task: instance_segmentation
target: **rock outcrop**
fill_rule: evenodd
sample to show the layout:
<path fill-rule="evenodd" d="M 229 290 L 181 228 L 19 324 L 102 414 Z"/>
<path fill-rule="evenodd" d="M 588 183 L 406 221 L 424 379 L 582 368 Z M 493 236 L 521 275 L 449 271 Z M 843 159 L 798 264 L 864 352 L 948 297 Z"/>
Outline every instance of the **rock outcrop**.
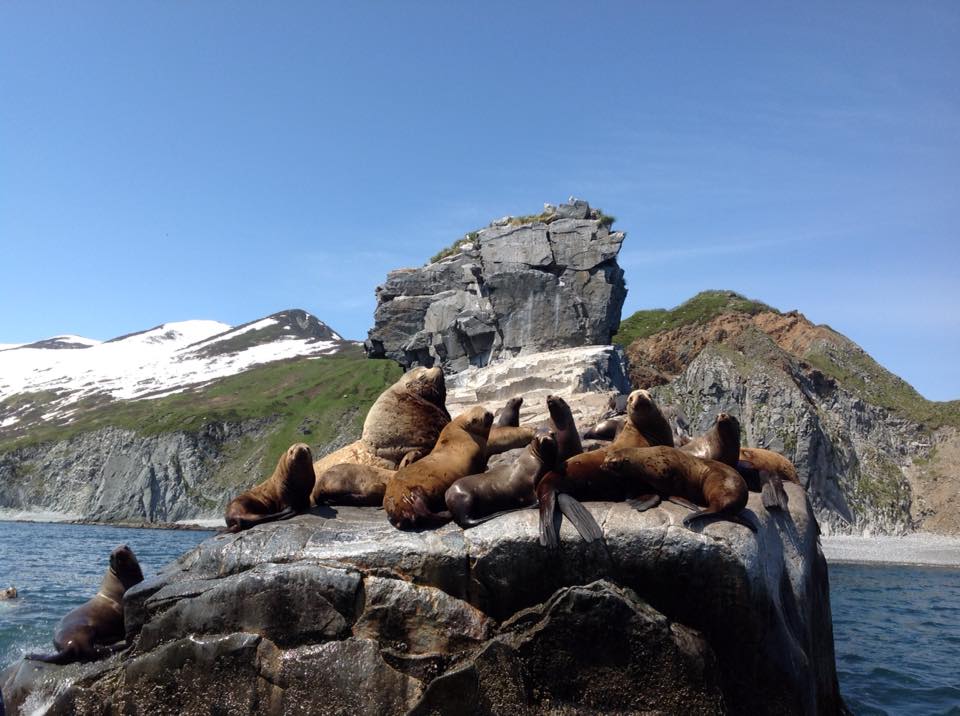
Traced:
<path fill-rule="evenodd" d="M 540 216 L 515 219 L 509 216 L 462 239 L 450 254 L 421 268 L 392 270 L 377 291 L 375 323 L 365 344 L 369 357 L 393 359 L 406 367 L 440 364 L 450 373 L 520 354 L 588 344 L 608 344 L 617 329 L 626 292 L 623 272 L 615 261 L 626 234 L 609 229 L 610 220 L 581 200 L 550 209 Z"/>
<path fill-rule="evenodd" d="M 754 494 L 748 506 L 759 532 L 726 522 L 709 523 L 696 533 L 679 525 L 686 510 L 670 503 L 641 514 L 624 504 L 587 503 L 606 535 L 606 544 L 587 544 L 565 523 L 559 552 L 551 553 L 538 545 L 537 512 L 522 509 L 465 532 L 452 525 L 421 533 L 398 532 L 373 508 L 340 508 L 210 539 L 125 595 L 124 610 L 130 648 L 102 662 L 61 667 L 18 661 L 0 675 L 7 708 L 50 706 L 50 714 L 120 712 L 157 713 L 451 714 L 608 712 L 833 714 L 842 710 L 835 672 L 827 571 L 803 489 L 789 484 L 790 514 L 769 515 Z"/>

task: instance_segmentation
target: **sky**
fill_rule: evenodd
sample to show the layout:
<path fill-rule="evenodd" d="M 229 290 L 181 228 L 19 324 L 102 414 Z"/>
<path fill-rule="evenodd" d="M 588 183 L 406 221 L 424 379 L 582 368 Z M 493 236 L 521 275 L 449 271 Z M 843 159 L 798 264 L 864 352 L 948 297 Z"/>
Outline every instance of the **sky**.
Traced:
<path fill-rule="evenodd" d="M 0 343 L 23 343 L 67 332 L 103 340 L 178 319 L 213 319 L 236 325 L 288 308 L 305 308 L 346 337 L 362 339 L 373 323 L 374 289 L 391 269 L 418 265 L 458 237 L 506 214 L 528 214 L 576 195 L 605 210 L 628 235 L 619 258 L 629 285 L 623 317 L 640 308 L 673 307 L 705 288 L 732 289 L 783 310 L 794 309 L 845 334 L 932 400 L 960 399 L 960 3 L 897 3 L 375 2 L 7 2 L 0 3 Z"/>

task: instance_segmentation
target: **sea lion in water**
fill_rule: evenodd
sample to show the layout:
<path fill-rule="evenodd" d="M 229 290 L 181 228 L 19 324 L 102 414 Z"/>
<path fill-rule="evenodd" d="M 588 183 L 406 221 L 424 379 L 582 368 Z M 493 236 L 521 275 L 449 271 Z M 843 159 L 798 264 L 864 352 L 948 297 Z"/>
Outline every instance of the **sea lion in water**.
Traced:
<path fill-rule="evenodd" d="M 315 484 L 315 475 L 310 447 L 305 444 L 298 443 L 291 446 L 282 454 L 272 475 L 263 482 L 253 487 L 232 500 L 226 508 L 225 517 L 228 532 L 238 532 L 259 524 L 287 518 L 307 511 L 310 506 L 310 496 Z"/>
<path fill-rule="evenodd" d="M 694 521 L 716 516 L 744 525 L 755 532 L 757 527 L 739 515 L 747 503 L 748 493 L 746 483 L 735 469 L 718 461 L 701 459 L 673 447 L 658 446 L 649 448 L 621 448 L 608 450 L 602 468 L 628 481 L 634 481 L 653 488 L 659 497 L 678 497 L 706 507 L 684 518 L 683 523 L 688 526 Z M 657 500 L 645 507 L 656 506 Z"/>
<path fill-rule="evenodd" d="M 693 439 L 679 448 L 685 452 L 700 458 L 720 461 L 731 467 L 736 467 L 740 454 L 740 426 L 738 420 L 733 416 L 721 411 L 717 416 L 713 426 L 704 434 Z"/>
<path fill-rule="evenodd" d="M 760 490 L 762 503 L 767 510 L 788 510 L 788 497 L 782 485 L 783 479 L 801 485 L 795 466 L 785 457 L 773 451 L 760 448 L 741 448 L 739 452 L 739 460 L 736 465 L 737 469 L 747 482 L 751 490 Z"/>
<path fill-rule="evenodd" d="M 126 590 L 144 580 L 141 568 L 132 550 L 126 544 L 113 549 L 109 559 L 109 565 L 96 595 L 64 616 L 55 630 L 53 642 L 57 652 L 49 655 L 26 655 L 27 659 L 62 665 L 78 661 L 90 661 L 105 657 L 125 646 L 125 635 L 122 599 Z"/>
<path fill-rule="evenodd" d="M 489 411 L 477 406 L 461 414 L 443 428 L 432 452 L 420 460 L 397 471 L 387 484 L 383 504 L 391 524 L 400 529 L 415 529 L 425 526 L 442 524 L 453 518 L 445 509 L 444 495 L 451 485 L 462 477 L 483 471 L 486 465 L 486 444 L 494 416 Z"/>
<path fill-rule="evenodd" d="M 523 454 L 511 464 L 498 466 L 483 473 L 466 476 L 453 483 L 445 494 L 445 503 L 453 518 L 460 526 L 466 528 L 474 526 L 506 512 L 536 504 L 535 486 L 548 470 L 554 469 L 558 456 L 558 448 L 555 436 L 552 432 L 541 432 L 534 437 Z"/>
<path fill-rule="evenodd" d="M 0 591 L 0 601 L 4 600 L 8 600 L 17 598 L 18 594 L 16 587 L 11 586 Z"/>
<path fill-rule="evenodd" d="M 548 394 L 546 401 L 550 417 L 550 428 L 555 434 L 559 451 L 560 460 L 568 459 L 583 452 L 581 440 L 570 407 L 562 397 Z"/>
<path fill-rule="evenodd" d="M 509 426 L 505 427 L 492 426 L 488 437 L 486 450 L 489 457 L 514 449 L 526 447 L 533 439 L 536 432 L 534 428 L 526 426 L 520 427 Z"/>
<path fill-rule="evenodd" d="M 371 465 L 388 469 L 395 469 L 404 456 L 414 450 L 431 451 L 443 427 L 451 420 L 445 406 L 446 392 L 443 371 L 439 368 L 421 368 L 410 370 L 379 396 L 366 415 L 362 435 L 360 439 L 318 460 L 314 466 L 317 476 L 334 465 L 346 463 Z"/>
<path fill-rule="evenodd" d="M 519 427 L 519 414 L 520 408 L 523 402 L 523 397 L 515 397 L 508 400 L 505 406 L 499 411 L 495 417 L 494 427 Z"/>

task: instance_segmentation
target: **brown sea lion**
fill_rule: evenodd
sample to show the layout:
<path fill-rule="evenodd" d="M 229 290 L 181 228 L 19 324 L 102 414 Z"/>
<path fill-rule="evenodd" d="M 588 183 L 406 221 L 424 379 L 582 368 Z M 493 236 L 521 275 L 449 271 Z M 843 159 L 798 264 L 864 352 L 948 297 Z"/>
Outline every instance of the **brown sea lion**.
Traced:
<path fill-rule="evenodd" d="M 582 453 L 583 449 L 580 436 L 569 406 L 563 398 L 555 395 L 548 395 L 546 400 L 550 418 L 550 428 L 556 436 L 560 459 L 565 460 Z"/>
<path fill-rule="evenodd" d="M 7 588 L 0 590 L 0 600 L 8 600 L 17 598 L 18 594 L 17 589 L 12 586 Z"/>
<path fill-rule="evenodd" d="M 445 406 L 446 392 L 442 369 L 420 367 L 407 372 L 394 384 L 380 395 L 366 415 L 361 439 L 318 460 L 314 466 L 317 476 L 334 465 L 348 463 L 369 465 L 394 470 L 406 454 L 414 450 L 430 451 L 443 427 L 451 420 Z"/>
<path fill-rule="evenodd" d="M 291 446 L 282 454 L 272 475 L 263 482 L 251 488 L 232 500 L 226 508 L 225 517 L 228 532 L 238 532 L 259 524 L 287 518 L 307 511 L 310 507 L 310 496 L 315 484 L 315 475 L 310 447 L 305 444 L 298 443 Z"/>
<path fill-rule="evenodd" d="M 739 452 L 739 460 L 736 465 L 737 469 L 747 482 L 751 490 L 760 490 L 762 503 L 767 510 L 787 510 L 789 501 L 782 484 L 783 479 L 801 485 L 795 466 L 785 457 L 773 451 L 760 448 L 741 448 Z"/>
<path fill-rule="evenodd" d="M 626 421 L 626 417 L 611 417 L 599 421 L 582 436 L 586 439 L 592 439 L 610 441 L 614 439 Z"/>
<path fill-rule="evenodd" d="M 729 466 L 735 467 L 739 459 L 740 453 L 740 426 L 738 421 L 734 416 L 722 412 L 717 415 L 713 426 L 704 434 L 693 439 L 679 448 L 685 452 L 700 458 L 720 461 Z"/>
<path fill-rule="evenodd" d="M 511 464 L 498 466 L 483 473 L 466 476 L 456 481 L 445 493 L 445 503 L 453 518 L 461 527 L 468 528 L 479 524 L 506 512 L 536 504 L 535 486 L 548 470 L 554 469 L 558 458 L 558 448 L 555 436 L 552 432 L 541 432 L 534 437 L 523 454 Z"/>
<path fill-rule="evenodd" d="M 109 559 L 109 565 L 96 595 L 85 603 L 66 614 L 60 621 L 55 631 L 53 642 L 57 652 L 49 655 L 28 655 L 24 658 L 56 664 L 65 664 L 77 661 L 89 661 L 103 658 L 125 647 L 124 615 L 122 602 L 124 593 L 131 587 L 143 581 L 143 575 L 139 564 L 132 550 L 126 544 L 113 549 Z"/>
<path fill-rule="evenodd" d="M 387 484 L 383 504 L 391 524 L 400 529 L 412 529 L 445 523 L 453 518 L 445 509 L 444 495 L 449 487 L 461 477 L 481 472 L 486 467 L 486 444 L 494 416 L 488 411 L 478 406 L 463 413 L 453 420 L 442 430 L 434 448 L 430 454 L 420 460 L 397 471 Z"/>
<path fill-rule="evenodd" d="M 608 450 L 603 465 L 604 470 L 615 474 L 626 480 L 640 483 L 638 490 L 645 490 L 647 486 L 652 487 L 659 497 L 677 497 L 705 507 L 684 518 L 683 523 L 688 526 L 694 521 L 716 516 L 744 525 L 755 532 L 758 528 L 739 514 L 747 504 L 748 494 L 746 483 L 735 469 L 718 461 L 697 458 L 677 448 L 659 446 L 648 448 L 621 448 Z"/>
<path fill-rule="evenodd" d="M 525 447 L 532 441 L 536 432 L 534 428 L 526 426 L 520 427 L 509 426 L 505 427 L 492 426 L 490 432 L 487 443 L 487 456 L 490 457 L 513 449 Z"/>
<path fill-rule="evenodd" d="M 508 400 L 505 406 L 496 414 L 495 419 L 494 427 L 519 427 L 519 414 L 520 408 L 523 402 L 523 397 L 515 397 Z"/>
<path fill-rule="evenodd" d="M 312 504 L 354 505 L 361 506 L 367 505 L 378 506 L 382 505 L 387 482 L 397 471 L 366 465 L 344 463 L 332 467 L 324 471 L 316 480 L 311 496 Z"/>
<path fill-rule="evenodd" d="M 634 391 L 628 396 L 626 413 L 627 419 L 613 442 L 614 447 L 668 446 L 674 447 L 673 430 L 648 391 L 640 389 Z"/>

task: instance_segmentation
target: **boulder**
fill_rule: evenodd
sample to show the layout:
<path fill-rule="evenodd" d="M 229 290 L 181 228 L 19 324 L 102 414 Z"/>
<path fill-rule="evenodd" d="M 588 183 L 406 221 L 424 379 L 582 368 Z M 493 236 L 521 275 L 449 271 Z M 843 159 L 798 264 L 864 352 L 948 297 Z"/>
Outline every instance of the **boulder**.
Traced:
<path fill-rule="evenodd" d="M 835 670 L 827 570 L 819 545 L 817 526 L 801 487 L 789 483 L 790 512 L 771 516 L 752 494 L 747 509 L 759 532 L 720 520 L 689 530 L 680 523 L 687 510 L 669 503 L 641 514 L 622 503 L 587 503 L 606 536 L 606 543 L 585 544 L 566 522 L 557 553 L 539 546 L 536 510 L 520 510 L 465 531 L 451 524 L 430 532 L 399 532 L 375 508 L 339 508 L 334 517 L 312 514 L 208 539 L 157 575 L 129 590 L 123 599 L 130 648 L 104 661 L 60 667 L 19 661 L 0 674 L 0 684 L 10 712 L 43 705 L 53 713 L 319 714 L 376 713 L 458 714 L 604 712 L 631 713 L 839 713 L 842 707 Z"/>
<path fill-rule="evenodd" d="M 584 201 L 576 200 L 528 221 L 506 217 L 466 237 L 445 257 L 421 268 L 392 270 L 377 291 L 375 322 L 364 345 L 369 357 L 392 358 L 406 367 L 440 364 L 450 373 L 517 355 L 565 347 L 609 343 L 618 326 L 626 291 L 623 273 L 616 260 L 626 234 L 610 230 L 608 222 Z"/>

